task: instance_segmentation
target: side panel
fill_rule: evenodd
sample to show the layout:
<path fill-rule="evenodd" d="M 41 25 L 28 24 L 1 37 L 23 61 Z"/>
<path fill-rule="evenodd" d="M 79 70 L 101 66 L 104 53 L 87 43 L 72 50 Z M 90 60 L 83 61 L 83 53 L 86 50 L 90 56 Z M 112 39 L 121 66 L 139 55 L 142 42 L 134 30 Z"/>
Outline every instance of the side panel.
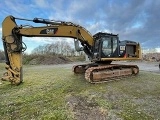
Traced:
<path fill-rule="evenodd" d="M 101 58 L 101 61 L 107 61 L 109 60 L 116 61 L 123 60 L 121 61 L 126 60 L 140 60 L 142 59 L 141 48 L 139 43 L 126 41 L 128 42 L 124 41 L 120 43 L 119 44 L 119 56 L 115 57 Z"/>

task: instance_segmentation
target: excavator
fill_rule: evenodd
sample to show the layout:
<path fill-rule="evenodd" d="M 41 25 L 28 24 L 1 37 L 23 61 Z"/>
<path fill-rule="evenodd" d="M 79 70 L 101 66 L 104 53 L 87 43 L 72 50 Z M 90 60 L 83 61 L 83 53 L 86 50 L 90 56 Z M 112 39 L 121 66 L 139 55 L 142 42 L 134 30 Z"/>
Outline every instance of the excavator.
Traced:
<path fill-rule="evenodd" d="M 4 81 L 8 81 L 12 84 L 17 85 L 22 84 L 23 80 L 22 59 L 23 53 L 26 49 L 26 45 L 22 40 L 23 36 L 28 37 L 60 37 L 73 38 L 75 45 L 75 49 L 78 51 L 84 51 L 86 55 L 87 55 L 91 62 L 89 63 L 78 65 L 73 66 L 72 70 L 76 74 L 84 74 L 86 80 L 91 83 L 101 83 L 105 82 L 119 78 L 122 78 L 126 76 L 134 76 L 139 73 L 139 69 L 137 65 L 110 64 L 113 61 L 119 61 L 124 60 L 122 61 L 141 60 L 141 48 L 139 43 L 132 41 L 128 40 L 120 41 L 118 34 L 99 32 L 93 35 L 83 27 L 77 24 L 71 23 L 73 22 L 59 21 L 37 18 L 32 19 L 17 18 L 11 15 L 6 17 L 2 23 L 2 40 L 4 48 L 5 57 L 6 65 L 5 69 L 7 70 L 3 75 L 1 79 Z M 35 27 L 30 25 L 17 25 L 16 21 L 28 21 L 40 26 Z M 81 46 L 78 44 L 81 43 Z"/>

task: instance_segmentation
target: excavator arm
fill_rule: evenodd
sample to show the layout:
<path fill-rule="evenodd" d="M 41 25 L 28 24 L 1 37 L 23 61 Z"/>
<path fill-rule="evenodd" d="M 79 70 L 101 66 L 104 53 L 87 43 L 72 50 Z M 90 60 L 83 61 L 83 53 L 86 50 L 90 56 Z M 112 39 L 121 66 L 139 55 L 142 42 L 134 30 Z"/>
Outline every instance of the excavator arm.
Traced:
<path fill-rule="evenodd" d="M 84 50 L 88 56 L 91 56 L 91 53 L 92 47 L 94 43 L 92 35 L 84 28 L 78 25 L 74 24 L 70 22 L 52 21 L 41 19 L 36 18 L 33 20 L 24 19 L 16 18 L 12 16 L 9 16 L 5 18 L 2 24 L 2 38 L 6 60 L 6 67 L 7 72 L 5 72 L 2 78 L 2 80 L 6 80 L 12 82 L 10 83 L 15 84 L 17 85 L 21 83 L 23 79 L 22 64 L 22 52 L 26 49 L 23 44 L 22 38 L 23 36 L 30 37 L 67 37 L 76 39 L 80 41 L 85 50 Z M 36 27 L 30 26 L 18 26 L 16 23 L 16 19 L 22 20 L 33 21 L 31 22 L 46 24 L 45 26 Z"/>

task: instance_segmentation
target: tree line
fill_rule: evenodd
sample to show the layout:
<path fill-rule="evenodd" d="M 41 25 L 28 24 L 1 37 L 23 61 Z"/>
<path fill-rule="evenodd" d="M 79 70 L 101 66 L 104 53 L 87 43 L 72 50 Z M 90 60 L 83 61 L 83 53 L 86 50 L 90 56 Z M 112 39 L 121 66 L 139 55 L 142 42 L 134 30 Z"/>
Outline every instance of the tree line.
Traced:
<path fill-rule="evenodd" d="M 5 59 L 4 51 L 0 50 L 0 61 L 6 60 Z"/>
<path fill-rule="evenodd" d="M 57 42 L 49 44 L 41 45 L 37 47 L 34 49 L 33 50 L 31 53 L 32 54 L 38 54 L 42 55 L 45 54 L 52 55 L 56 55 L 71 56 L 80 56 L 85 54 L 82 52 L 76 52 L 74 48 L 73 49 L 72 45 L 68 44 L 70 43 L 66 41 L 61 42 L 63 41 L 57 41 Z"/>
<path fill-rule="evenodd" d="M 57 42 L 49 44 L 41 45 L 37 47 L 32 50 L 31 55 L 55 55 L 70 56 L 84 56 L 84 52 L 76 52 L 75 48 L 73 48 L 72 44 L 71 46 L 69 42 L 65 41 L 61 42 L 63 41 L 57 41 Z M 0 50 L 0 61 L 4 61 L 5 60 L 5 56 L 4 51 Z M 25 55 L 27 54 L 25 53 L 24 53 Z"/>

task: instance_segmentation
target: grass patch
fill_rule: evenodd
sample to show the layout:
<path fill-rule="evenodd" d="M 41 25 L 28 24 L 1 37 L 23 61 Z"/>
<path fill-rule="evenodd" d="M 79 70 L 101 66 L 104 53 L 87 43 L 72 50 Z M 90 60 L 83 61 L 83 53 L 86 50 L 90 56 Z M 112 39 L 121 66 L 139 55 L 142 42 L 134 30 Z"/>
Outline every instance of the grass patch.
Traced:
<path fill-rule="evenodd" d="M 86 81 L 85 80 L 83 75 L 74 75 L 71 71 L 71 67 L 65 67 L 65 65 L 59 67 L 45 66 L 28 66 L 30 65 L 24 67 L 24 82 L 18 86 L 14 86 L 7 82 L 3 82 L 0 86 L 0 118 L 4 120 L 13 119 L 40 119 L 44 120 L 48 119 L 59 120 L 87 119 L 87 116 L 93 118 L 93 120 L 98 117 L 102 117 L 106 119 L 110 119 L 119 118 L 127 120 L 139 120 L 158 119 L 160 115 L 159 97 L 160 91 L 160 75 L 147 72 L 141 72 L 138 76 L 130 78 L 124 78 L 123 80 L 110 82 L 102 84 L 91 84 Z M 0 63 L 0 73 L 4 72 L 4 65 Z M 84 116 L 84 118 L 81 117 Z"/>

